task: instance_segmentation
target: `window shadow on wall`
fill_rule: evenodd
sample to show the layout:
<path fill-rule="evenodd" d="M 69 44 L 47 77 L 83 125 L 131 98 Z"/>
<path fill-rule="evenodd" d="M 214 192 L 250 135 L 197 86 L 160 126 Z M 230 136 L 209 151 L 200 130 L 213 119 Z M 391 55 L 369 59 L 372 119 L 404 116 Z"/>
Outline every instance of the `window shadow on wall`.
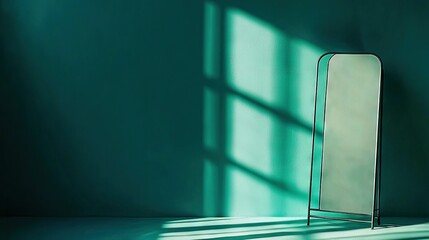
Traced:
<path fill-rule="evenodd" d="M 0 203 L 2 215 L 155 216 L 235 215 L 304 215 L 307 206 L 314 76 L 317 58 L 325 51 L 370 51 L 382 56 L 386 72 L 383 141 L 382 215 L 427 216 L 428 155 L 425 149 L 429 101 L 427 96 L 429 73 L 427 66 L 429 34 L 421 28 L 428 20 L 429 4 L 417 1 L 361 1 L 357 3 L 342 1 L 239 1 L 205 0 L 184 4 L 180 1 L 168 4 L 158 1 L 97 2 L 33 1 L 24 4 L 19 1 L 3 1 L 1 7 L 1 124 L 4 133 L 1 137 L 2 157 Z"/>
<path fill-rule="evenodd" d="M 429 18 L 423 13 L 429 9 L 429 5 L 418 2 L 390 2 L 391 11 L 385 11 L 385 3 L 362 2 L 358 4 L 335 1 L 320 2 L 304 1 L 297 3 L 273 1 L 263 3 L 256 1 L 205 1 L 205 80 L 204 84 L 205 138 L 205 193 L 205 215 L 305 215 L 307 188 L 309 176 L 312 100 L 315 64 L 319 55 L 326 51 L 352 51 L 373 52 L 381 56 L 384 64 L 385 76 L 383 144 L 382 215 L 397 216 L 426 216 L 429 210 L 424 203 L 429 196 L 424 190 L 429 179 L 426 173 L 428 155 L 424 149 L 425 137 L 429 131 L 425 123 L 429 115 L 426 109 L 429 104 L 423 89 L 427 89 L 429 73 L 423 65 L 428 51 L 424 43 L 429 36 L 417 26 Z"/>
<path fill-rule="evenodd" d="M 259 17 L 238 7 L 222 1 L 205 1 L 205 62 L 204 71 L 205 75 L 204 88 L 204 149 L 205 215 L 216 215 L 250 216 L 255 215 L 302 215 L 307 205 L 307 194 L 309 175 L 309 161 L 311 144 L 313 92 L 314 87 L 315 65 L 323 50 L 304 40 L 290 36 L 282 29 Z"/>

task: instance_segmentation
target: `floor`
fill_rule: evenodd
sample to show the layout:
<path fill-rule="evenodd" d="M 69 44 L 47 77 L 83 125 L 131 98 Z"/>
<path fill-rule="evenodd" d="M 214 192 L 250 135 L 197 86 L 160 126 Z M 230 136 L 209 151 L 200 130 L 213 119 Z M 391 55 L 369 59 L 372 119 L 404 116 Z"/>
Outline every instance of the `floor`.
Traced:
<path fill-rule="evenodd" d="M 429 239 L 429 219 L 391 218 L 382 219 L 382 226 L 370 231 L 368 224 L 323 220 L 313 220 L 311 226 L 306 226 L 305 218 L 205 218 L 183 219 L 154 219 L 132 218 L 1 218 L 0 223 L 0 239 L 4 240 L 27 239 L 60 239 L 64 240 L 77 239 L 93 239 L 98 240 L 129 239 L 133 240 L 152 239 L 168 240 L 177 239 L 230 239 L 234 240 L 243 239 Z"/>

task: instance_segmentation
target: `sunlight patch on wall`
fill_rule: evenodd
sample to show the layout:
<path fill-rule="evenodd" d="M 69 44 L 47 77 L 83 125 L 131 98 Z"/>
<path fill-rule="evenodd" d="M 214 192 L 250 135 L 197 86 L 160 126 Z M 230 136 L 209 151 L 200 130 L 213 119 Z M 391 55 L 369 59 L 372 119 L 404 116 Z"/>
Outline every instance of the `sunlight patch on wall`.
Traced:
<path fill-rule="evenodd" d="M 212 150 L 216 150 L 218 141 L 218 103 L 218 94 L 210 88 L 206 87 L 204 89 L 204 110 L 203 108 L 204 114 L 204 145 L 205 149 Z"/>
<path fill-rule="evenodd" d="M 226 11 L 226 22 L 227 26 L 226 33 L 226 76 L 229 86 L 266 103 L 271 103 L 275 101 L 275 82 L 278 77 L 276 68 L 279 66 L 276 60 L 278 45 L 285 40 L 283 34 L 268 24 L 238 9 L 231 8 Z"/>
<path fill-rule="evenodd" d="M 232 161 L 236 161 L 253 170 L 269 177 L 273 171 L 273 167 L 271 161 L 273 152 L 271 150 L 271 140 L 273 124 L 273 120 L 270 115 L 257 109 L 235 96 L 230 96 L 227 100 L 227 112 L 229 118 L 227 122 L 227 140 L 226 147 L 227 155 Z"/>
<path fill-rule="evenodd" d="M 311 145 L 312 137 L 311 132 L 313 121 L 314 95 L 316 68 L 316 64 L 319 57 L 323 54 L 323 50 L 301 39 L 294 38 L 290 40 L 289 55 L 289 72 L 288 85 L 290 90 L 286 93 L 288 96 L 288 103 L 285 110 L 298 121 L 302 124 L 298 126 L 288 123 L 285 126 L 285 135 L 286 139 L 283 147 L 285 149 L 285 171 L 284 180 L 288 185 L 293 186 L 295 191 L 304 193 L 308 193 L 309 179 L 309 164 L 311 160 Z M 293 216 L 303 215 L 307 208 L 307 200 L 299 196 L 291 194 L 286 194 L 284 204 L 288 210 L 288 215 Z"/>
<path fill-rule="evenodd" d="M 214 91 L 208 87 L 204 87 L 204 123 L 203 127 L 204 131 L 203 139 L 205 151 L 211 151 L 214 153 L 218 151 L 218 97 L 218 93 Z M 206 216 L 214 216 L 218 213 L 217 210 L 217 202 L 216 204 L 218 187 L 217 185 L 218 179 L 219 166 L 216 165 L 217 160 L 216 157 L 209 159 L 207 156 L 204 160 L 204 190 L 203 188 L 204 214 Z"/>
<path fill-rule="evenodd" d="M 288 36 L 280 29 L 237 8 L 220 9 L 213 1 L 206 1 L 205 9 L 204 72 L 206 79 L 218 79 L 218 84 L 204 86 L 204 148 L 217 156 L 205 159 L 205 214 L 215 213 L 213 198 L 218 194 L 224 195 L 224 202 L 217 207 L 225 205 L 222 209 L 217 209 L 217 213 L 223 212 L 227 215 L 269 215 L 304 216 L 307 204 L 306 194 L 308 190 L 309 178 L 309 167 L 311 152 L 311 133 L 313 114 L 315 76 L 317 59 L 323 53 L 321 49 L 301 39 Z M 221 185 L 213 188 L 216 176 L 226 179 L 216 179 Z M 224 20 L 220 16 L 225 17 L 225 26 L 219 25 Z M 223 123 L 219 116 L 225 116 Z M 225 46 L 224 52 L 219 46 Z M 225 38 L 219 39 L 222 34 Z M 224 72 L 219 72 L 224 67 Z"/>
<path fill-rule="evenodd" d="M 225 201 L 227 209 L 226 214 L 233 216 L 270 216 L 275 215 L 282 211 L 284 202 L 282 197 L 285 193 L 277 187 L 279 186 L 273 186 L 271 182 L 281 179 L 283 174 L 289 174 L 281 170 L 283 169 L 279 154 L 280 153 L 275 151 L 274 146 L 278 146 L 280 142 L 278 138 L 281 132 L 274 132 L 274 129 L 282 128 L 280 122 L 268 112 L 262 108 L 258 108 L 252 105 L 236 96 L 229 96 L 227 99 L 227 114 L 228 118 L 226 124 L 226 151 L 229 162 L 226 171 L 226 189 Z"/>
<path fill-rule="evenodd" d="M 233 215 L 238 213 L 256 214 L 256 210 L 261 214 L 284 214 L 290 216 L 304 215 L 307 205 L 307 199 L 303 197 L 308 190 L 309 174 L 309 165 L 311 153 L 311 134 L 314 98 L 314 89 L 316 66 L 317 59 L 324 51 L 303 40 L 289 37 L 273 26 L 240 10 L 232 8 L 226 11 L 226 81 L 229 87 L 246 97 L 232 95 L 227 98 L 226 125 L 226 153 L 231 160 L 242 166 L 242 170 L 247 168 L 262 175 L 256 176 L 243 170 L 238 176 L 235 170 L 227 181 L 230 189 L 227 193 L 226 201 L 229 207 L 228 213 Z M 255 202 L 257 197 L 265 199 L 259 201 L 264 203 L 266 208 L 256 209 L 250 207 L 245 211 L 246 205 L 242 205 L 239 201 L 250 201 L 252 206 L 259 204 Z M 246 192 L 249 184 L 256 184 L 260 184 L 259 189 L 255 186 L 255 192 Z M 279 190 L 272 182 L 281 183 L 286 189 Z M 259 103 L 259 105 L 245 99 L 247 97 Z M 229 166 L 228 172 L 235 166 Z M 250 194 L 256 194 L 255 198 Z M 235 183 L 240 180 L 240 184 Z"/>
<path fill-rule="evenodd" d="M 204 40 L 204 75 L 209 79 L 214 79 L 218 78 L 219 74 L 219 30 L 220 32 L 219 25 L 219 9 L 217 5 L 210 1 L 205 1 L 205 17 Z"/>
<path fill-rule="evenodd" d="M 308 126 L 312 126 L 313 116 L 314 94 L 316 70 L 316 64 L 319 58 L 325 51 L 310 43 L 302 39 L 294 38 L 290 43 L 289 57 L 290 59 L 289 63 L 290 79 L 289 79 L 291 91 L 289 93 L 293 96 L 293 101 L 288 109 L 289 113 L 294 116 Z"/>
<path fill-rule="evenodd" d="M 215 216 L 217 213 L 216 204 L 216 200 L 217 198 L 216 193 L 218 178 L 218 167 L 214 162 L 209 159 L 204 159 L 204 212 L 204 216 Z"/>
<path fill-rule="evenodd" d="M 242 217 L 253 216 L 271 216 L 276 215 L 276 209 L 272 205 L 273 195 L 278 195 L 282 194 L 265 182 L 258 179 L 246 172 L 234 166 L 229 166 L 226 173 L 228 182 L 226 193 L 227 203 L 227 214 L 231 216 L 238 216 Z"/>

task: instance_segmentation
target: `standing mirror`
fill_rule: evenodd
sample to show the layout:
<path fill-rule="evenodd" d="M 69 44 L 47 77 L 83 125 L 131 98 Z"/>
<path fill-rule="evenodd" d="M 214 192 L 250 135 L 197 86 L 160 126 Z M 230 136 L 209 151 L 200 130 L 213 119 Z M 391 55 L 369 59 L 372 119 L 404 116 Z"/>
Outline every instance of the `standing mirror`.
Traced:
<path fill-rule="evenodd" d="M 317 70 L 314 117 L 313 138 L 308 215 L 307 222 L 309 226 L 311 218 L 323 218 L 370 223 L 373 229 L 375 220 L 380 224 L 381 137 L 382 83 L 382 65 L 379 57 L 373 54 L 359 53 L 328 53 L 321 56 L 318 62 Z"/>

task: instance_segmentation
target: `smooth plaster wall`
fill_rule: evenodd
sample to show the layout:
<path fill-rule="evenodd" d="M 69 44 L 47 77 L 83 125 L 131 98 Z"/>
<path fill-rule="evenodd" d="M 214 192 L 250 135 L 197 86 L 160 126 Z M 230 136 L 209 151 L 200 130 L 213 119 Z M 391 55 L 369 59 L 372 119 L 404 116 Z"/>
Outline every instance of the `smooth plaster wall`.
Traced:
<path fill-rule="evenodd" d="M 250 197 L 243 187 L 233 192 L 220 172 L 215 185 L 213 208 L 206 211 L 207 204 L 205 181 L 207 173 L 203 160 L 207 152 L 204 144 L 204 90 L 206 86 L 203 72 L 204 22 L 204 1 L 97 1 L 8 0 L 0 2 L 0 98 L 1 153 L 0 166 L 0 214 L 4 216 L 188 216 L 221 215 L 305 215 L 310 156 L 308 136 L 300 142 L 299 148 L 288 148 L 289 157 L 299 154 L 299 158 L 285 157 L 278 151 L 278 165 L 288 178 L 269 179 L 255 170 L 240 167 L 256 178 L 271 184 L 263 190 L 276 197 L 271 209 L 254 207 L 261 203 Z M 429 72 L 427 65 L 429 34 L 426 30 L 429 19 L 429 3 L 422 1 L 285 1 L 220 1 L 212 0 L 220 10 L 219 66 L 224 75 L 228 70 L 228 60 L 225 51 L 227 35 L 225 10 L 233 8 L 252 16 L 280 33 L 309 43 L 323 51 L 361 51 L 377 53 L 383 59 L 385 74 L 383 145 L 382 214 L 392 216 L 429 216 L 428 172 L 429 164 L 426 137 L 429 133 L 429 99 L 427 95 Z M 284 108 L 270 108 L 250 97 L 236 93 L 240 97 L 286 121 L 291 119 L 283 109 L 301 109 L 306 117 L 312 113 L 311 105 L 288 105 Z M 227 133 L 219 133 L 219 149 L 208 154 L 216 164 L 226 161 L 229 140 Z M 307 59 L 309 75 L 296 73 L 283 81 L 301 80 L 314 84 L 315 56 Z M 292 199 L 297 208 L 289 210 L 282 200 L 293 194 L 299 196 Z M 312 88 L 306 88 L 304 96 L 311 103 Z M 220 129 L 228 129 L 228 123 L 217 123 Z M 288 61 L 292 63 L 299 60 L 291 56 Z M 290 175 L 298 169 L 300 176 Z M 220 122 L 228 117 L 220 114 Z M 221 105 L 217 111 L 226 111 Z M 243 203 L 244 208 L 233 204 Z"/>

